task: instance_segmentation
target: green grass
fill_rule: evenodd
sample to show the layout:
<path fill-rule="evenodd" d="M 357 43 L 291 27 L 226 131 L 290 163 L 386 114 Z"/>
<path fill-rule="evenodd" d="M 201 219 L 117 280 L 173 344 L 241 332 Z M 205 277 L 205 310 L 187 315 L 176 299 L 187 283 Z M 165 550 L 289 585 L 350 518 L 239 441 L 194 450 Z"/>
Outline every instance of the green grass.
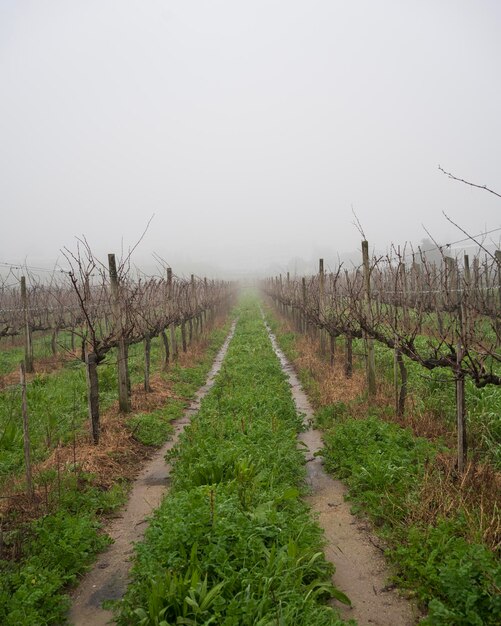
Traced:
<path fill-rule="evenodd" d="M 148 446 L 159 447 L 169 438 L 173 431 L 171 421 L 180 417 L 183 413 L 186 403 L 181 400 L 169 399 L 166 406 L 149 413 L 139 413 L 134 415 L 127 420 L 127 426 L 133 433 L 135 438 L 143 444 Z"/>
<path fill-rule="evenodd" d="M 345 599 L 329 582 L 332 569 L 322 555 L 322 530 L 311 520 L 307 507 L 299 497 L 304 489 L 304 456 L 297 448 L 297 434 L 302 425 L 295 409 L 287 383 L 274 354 L 255 303 L 243 306 L 236 331 L 223 366 L 209 395 L 203 400 L 201 410 L 188 427 L 170 457 L 174 464 L 172 489 L 155 515 L 143 541 L 138 547 L 130 586 L 125 597 L 117 606 L 119 624 L 201 624 L 236 625 L 294 624 L 308 626 L 342 624 L 335 612 L 323 603 L 330 596 Z"/>
<path fill-rule="evenodd" d="M 19 368 L 19 364 L 24 358 L 24 345 L 17 345 L 22 341 L 22 337 L 16 337 L 14 346 L 9 338 L 2 338 L 0 341 L 0 376 L 7 374 Z M 43 332 L 34 332 L 32 337 L 33 353 L 35 360 L 52 356 L 51 337 L 51 333 Z M 62 331 L 58 333 L 57 342 L 57 350 L 60 354 L 64 349 L 71 350 L 71 333 L 67 331 Z"/>
<path fill-rule="evenodd" d="M 344 416 L 342 411 L 333 411 L 331 424 L 324 437 L 325 447 L 323 453 L 326 468 L 345 481 L 349 488 L 350 497 L 360 509 L 368 513 L 390 544 L 389 556 L 398 569 L 397 582 L 414 592 L 428 610 L 428 617 L 421 623 L 435 626 L 447 624 L 458 626 L 499 624 L 501 620 L 501 597 L 499 593 L 501 582 L 501 565 L 492 552 L 480 543 L 469 543 L 462 537 L 464 522 L 461 511 L 452 511 L 448 519 L 439 519 L 437 525 L 407 524 L 409 513 L 417 506 L 426 463 L 432 463 L 437 447 L 424 439 L 414 437 L 410 431 L 375 417 L 357 420 Z M 324 409 L 319 419 L 326 425 L 328 409 Z"/>
<path fill-rule="evenodd" d="M 27 387 L 30 436 L 33 462 L 37 462 L 46 458 L 57 443 L 67 444 L 88 427 L 87 390 L 84 365 L 77 360 L 67 362 L 63 368 L 50 374 L 38 374 Z M 21 394 L 20 387 L 16 385 L 0 392 L 0 484 L 9 474 L 21 472 L 24 462 L 22 433 Z M 203 383 L 213 360 L 227 333 L 228 325 L 212 331 L 209 346 L 200 361 L 187 368 L 183 368 L 174 363 L 164 375 L 173 382 L 173 391 L 186 402 L 173 402 L 165 417 L 170 420 L 180 416 L 186 403 Z M 116 357 L 114 350 L 108 356 L 106 361 L 98 367 L 101 412 L 105 410 L 117 399 L 117 369 L 114 361 Z M 138 434 L 138 438 L 148 445 L 159 445 L 164 417 L 159 413 L 157 419 L 136 417 L 131 426 Z M 142 381 L 144 373 L 144 356 L 142 344 L 130 346 L 129 355 L 130 382 L 135 385 Z M 162 358 L 160 340 L 156 337 L 152 342 L 151 357 L 152 373 L 160 371 Z M 157 433 L 150 436 L 145 432 L 149 430 L 146 420 Z M 170 432 L 169 428 L 164 428 L 163 443 Z M 143 425 L 137 425 L 143 420 Z"/>
<path fill-rule="evenodd" d="M 0 561 L 0 623 L 6 626 L 27 626 L 63 623 L 69 606 L 69 595 L 64 591 L 66 587 L 75 583 L 79 575 L 84 572 L 97 553 L 110 543 L 108 537 L 101 532 L 97 515 L 110 512 L 125 502 L 127 490 L 124 484 L 117 484 L 105 492 L 92 485 L 93 479 L 92 475 L 70 474 L 62 477 L 61 496 L 52 493 L 51 498 L 57 498 L 57 511 L 46 515 L 35 521 L 18 525 L 16 529 L 4 533 L 4 549 L 20 553 L 17 559 Z M 47 480 L 55 478 L 47 476 Z"/>
<path fill-rule="evenodd" d="M 492 385 L 481 388 L 476 387 L 471 379 L 467 378 L 465 391 L 467 418 L 467 432 L 470 451 L 479 457 L 491 463 L 496 469 L 501 470 L 501 392 L 501 387 Z M 444 421 L 453 432 L 455 428 L 456 413 L 455 398 L 455 385 L 453 375 L 449 369 L 443 368 L 428 370 L 404 357 L 404 361 L 408 371 L 408 393 L 412 397 L 415 411 L 419 413 L 430 413 L 438 420 Z M 376 365 L 379 376 L 383 376 L 389 381 L 393 380 L 393 351 L 377 343 L 375 349 Z M 357 348 L 362 351 L 361 340 L 357 341 Z M 425 342 L 425 338 L 418 338 L 416 343 Z"/>
<path fill-rule="evenodd" d="M 135 438 L 145 445 L 159 447 L 170 437 L 172 430 L 171 422 L 181 416 L 198 389 L 205 383 L 208 372 L 229 331 L 229 322 L 221 328 L 214 329 L 211 333 L 208 346 L 200 360 L 187 367 L 182 367 L 177 363 L 171 364 L 168 371 L 163 373 L 164 378 L 172 383 L 172 390 L 179 398 L 168 398 L 162 408 L 152 412 L 135 414 L 127 420 L 127 425 L 134 434 Z"/>
<path fill-rule="evenodd" d="M 501 622 L 501 566 L 497 557 L 483 544 L 480 535 L 476 543 L 465 539 L 470 529 L 461 510 L 450 510 L 447 519 L 439 518 L 436 524 L 412 523 L 412 511 L 419 506 L 420 489 L 426 469 L 433 466 L 433 459 L 443 444 L 414 436 L 411 431 L 384 420 L 387 407 L 374 408 L 365 420 L 350 418 L 351 406 L 360 400 L 356 397 L 349 403 L 340 402 L 320 408 L 315 415 L 316 424 L 325 431 L 323 455 L 326 469 L 347 483 L 354 511 L 367 513 L 389 545 L 388 556 L 396 568 L 396 581 L 419 599 L 429 614 L 422 623 L 431 626 L 492 626 Z M 467 384 L 470 433 L 474 436 L 485 431 L 483 449 L 477 442 L 477 452 L 481 449 L 486 458 L 495 461 L 499 458 L 499 421 L 501 393 L 499 388 L 476 389 L 470 380 Z M 406 361 L 409 372 L 409 391 L 414 394 L 418 410 L 429 411 L 452 425 L 454 418 L 454 384 L 444 384 L 445 370 L 425 371 L 420 365 Z M 269 316 L 280 345 L 289 358 L 294 358 L 296 334 L 282 331 L 276 320 Z M 376 345 L 376 359 L 379 375 L 392 376 L 393 355 L 390 350 Z M 307 372 L 300 372 L 301 379 L 306 382 L 308 393 L 315 392 L 315 381 L 310 381 Z M 361 342 L 354 343 L 354 351 L 361 350 Z"/>
<path fill-rule="evenodd" d="M 4 557 L 11 556 L 8 560 L 0 560 L 0 624 L 8 626 L 27 626 L 64 623 L 70 599 L 66 591 L 90 565 L 96 554 L 110 542 L 102 532 L 99 518 L 121 506 L 127 498 L 128 484 L 120 481 L 108 489 L 100 488 L 98 477 L 82 473 L 77 465 L 59 473 L 55 469 L 38 472 L 35 477 L 35 488 L 45 496 L 46 514 L 36 521 L 24 523 L 11 519 L 9 525 L 10 530 L 3 533 Z M 57 436 L 72 436 L 73 419 L 81 427 L 87 417 L 85 401 L 85 380 L 81 366 L 76 361 L 73 366 L 50 375 L 37 377 L 28 387 L 29 404 L 32 412 L 37 411 L 32 422 L 32 441 L 36 459 L 42 458 L 49 453 L 45 446 L 46 428 L 53 416 Z M 136 437 L 146 445 L 159 446 L 170 436 L 172 429 L 170 422 L 183 414 L 188 399 L 168 398 L 164 407 L 151 413 L 142 413 L 130 417 L 128 426 L 133 429 Z M 190 368 L 174 367 L 165 375 L 175 381 L 182 378 L 190 386 L 187 390 L 191 397 L 198 386 L 198 381 L 205 376 L 227 333 L 228 325 L 211 333 L 210 343 L 201 360 Z M 12 471 L 19 470 L 22 465 L 22 444 L 19 431 L 15 430 L 18 445 L 8 449 L 4 438 L 0 469 Z M 99 367 L 102 404 L 111 403 L 116 396 L 116 377 L 112 364 Z M 142 375 L 141 364 L 142 354 L 138 347 L 131 351 L 131 367 L 134 382 L 139 382 Z M 0 399 L 13 415 L 19 398 L 17 390 L 0 395 Z M 160 356 L 157 350 L 155 358 Z"/>

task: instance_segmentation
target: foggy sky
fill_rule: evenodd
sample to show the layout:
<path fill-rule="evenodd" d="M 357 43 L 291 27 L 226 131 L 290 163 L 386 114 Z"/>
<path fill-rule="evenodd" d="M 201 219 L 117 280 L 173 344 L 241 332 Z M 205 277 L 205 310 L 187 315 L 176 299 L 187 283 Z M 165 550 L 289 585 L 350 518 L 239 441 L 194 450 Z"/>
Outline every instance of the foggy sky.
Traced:
<path fill-rule="evenodd" d="M 84 234 L 99 256 L 134 244 L 152 214 L 156 215 L 135 256 L 136 262 L 148 266 L 153 251 L 184 271 L 252 271 L 286 266 L 289 261 L 335 256 L 359 248 L 360 235 L 352 223 L 354 207 L 371 245 L 383 250 L 392 243 L 419 242 L 425 235 L 422 223 L 443 243 L 463 237 L 442 217 L 443 210 L 473 234 L 501 226 L 501 200 L 448 179 L 437 170 L 438 163 L 459 176 L 501 191 L 501 3 L 496 0 L 174 0 L 0 0 L 0 262 L 53 263 L 63 246 L 75 248 L 75 236 Z"/>

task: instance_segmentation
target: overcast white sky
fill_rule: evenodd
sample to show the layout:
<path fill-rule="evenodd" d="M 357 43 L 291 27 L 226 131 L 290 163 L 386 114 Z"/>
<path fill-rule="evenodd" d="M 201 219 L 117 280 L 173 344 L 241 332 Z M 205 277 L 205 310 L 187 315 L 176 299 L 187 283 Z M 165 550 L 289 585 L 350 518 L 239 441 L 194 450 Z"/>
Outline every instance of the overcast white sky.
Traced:
<path fill-rule="evenodd" d="M 85 234 L 98 254 L 120 250 L 122 237 L 126 246 L 136 241 L 153 212 L 156 216 L 135 258 L 147 264 L 154 250 L 176 267 L 257 269 L 298 257 L 330 256 L 358 248 L 360 236 L 352 224 L 351 206 L 355 208 L 372 246 L 384 249 L 390 244 L 425 238 L 422 222 L 443 242 L 462 237 L 440 215 L 445 210 L 473 234 L 501 226 L 501 200 L 448 179 L 436 169 L 438 164 L 462 177 L 501 191 L 501 2 L 497 0 L 101 0 L 0 0 L 0 261 L 52 262 L 62 246 L 74 247 L 75 235 Z"/>

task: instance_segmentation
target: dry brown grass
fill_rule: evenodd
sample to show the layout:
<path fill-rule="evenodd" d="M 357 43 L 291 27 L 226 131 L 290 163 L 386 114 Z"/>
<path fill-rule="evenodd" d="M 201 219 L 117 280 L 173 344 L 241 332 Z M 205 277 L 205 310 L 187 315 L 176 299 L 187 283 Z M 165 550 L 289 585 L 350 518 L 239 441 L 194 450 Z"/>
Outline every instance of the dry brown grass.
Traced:
<path fill-rule="evenodd" d="M 441 454 L 436 457 L 434 464 L 429 466 L 424 475 L 416 505 L 409 513 L 409 523 L 420 522 L 433 524 L 438 518 L 446 518 L 459 511 L 465 515 L 467 532 L 466 536 L 471 542 L 482 541 L 497 553 L 501 548 L 501 475 L 489 465 L 469 462 L 463 474 L 458 477 L 455 460 L 451 455 Z"/>
<path fill-rule="evenodd" d="M 61 353 L 47 357 L 37 358 L 35 362 L 35 372 L 26 374 L 28 382 L 32 381 L 37 375 L 44 374 L 49 374 L 62 368 L 64 364 L 76 357 L 70 353 Z M 9 386 L 18 384 L 20 379 L 19 367 L 14 370 L 4 375 L 0 376 L 0 391 Z"/>

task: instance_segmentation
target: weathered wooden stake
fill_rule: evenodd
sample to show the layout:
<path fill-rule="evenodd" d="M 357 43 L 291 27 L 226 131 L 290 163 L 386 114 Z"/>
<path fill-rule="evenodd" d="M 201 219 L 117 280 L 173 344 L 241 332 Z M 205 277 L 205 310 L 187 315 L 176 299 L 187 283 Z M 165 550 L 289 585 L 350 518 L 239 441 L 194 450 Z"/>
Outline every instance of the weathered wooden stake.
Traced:
<path fill-rule="evenodd" d="M 368 392 L 369 398 L 373 399 L 376 394 L 375 360 L 374 343 L 373 338 L 368 335 L 368 333 L 364 332 L 364 336 L 366 347 L 366 362 L 367 376 Z M 365 299 L 367 310 L 367 314 L 371 316 L 371 300 L 370 277 L 369 252 L 368 241 L 364 240 L 362 243 L 363 269 L 364 273 L 365 291 Z"/>
<path fill-rule="evenodd" d="M 197 306 L 196 297 L 196 289 L 195 278 L 194 274 L 191 274 L 190 279 L 190 303 L 192 307 L 192 310 L 196 310 Z M 194 332 L 194 324 L 193 319 L 194 318 L 190 317 L 189 322 L 189 345 L 191 345 L 193 340 Z"/>
<path fill-rule="evenodd" d="M 498 282 L 497 295 L 497 299 L 494 301 L 498 303 L 498 311 L 501 310 L 501 250 L 495 250 L 495 257 L 497 264 L 497 274 Z M 501 320 L 499 316 L 496 319 L 496 332 L 498 340 L 497 344 L 498 348 L 501 344 Z"/>
<path fill-rule="evenodd" d="M 97 366 L 97 357 L 95 353 L 87 353 L 85 359 L 87 380 L 88 404 L 90 427 L 93 442 L 96 446 L 99 442 L 100 432 L 99 398 L 99 384 Z"/>
<path fill-rule="evenodd" d="M 329 334 L 330 340 L 330 366 L 332 367 L 334 366 L 335 356 L 335 351 L 336 339 L 335 335 L 331 334 Z"/>
<path fill-rule="evenodd" d="M 57 344 L 58 330 L 57 328 L 53 330 L 51 337 L 51 352 L 54 357 L 57 353 Z"/>
<path fill-rule="evenodd" d="M 401 304 L 403 312 L 403 320 L 404 330 L 407 331 L 410 329 L 410 321 L 408 304 L 407 295 L 407 275 L 406 268 L 404 263 L 400 263 L 399 268 L 399 272 L 401 295 Z"/>
<path fill-rule="evenodd" d="M 397 417 L 403 417 L 405 410 L 405 403 L 407 395 L 407 370 L 404 362 L 402 353 L 398 345 L 398 337 L 395 335 L 394 362 L 394 388 L 395 410 Z"/>
<path fill-rule="evenodd" d="M 324 320 L 325 298 L 325 281 L 324 264 L 324 260 L 322 257 L 319 261 L 319 317 L 321 322 L 325 321 Z M 320 327 L 320 350 L 323 357 L 326 353 L 326 338 L 324 329 Z"/>
<path fill-rule="evenodd" d="M 25 276 L 21 276 L 21 298 L 23 311 L 24 321 L 25 357 L 24 361 L 25 365 L 25 371 L 28 373 L 33 373 L 34 371 L 33 348 L 32 341 L 32 333 L 29 315 L 28 297 L 27 296 L 26 280 Z"/>
<path fill-rule="evenodd" d="M 181 331 L 182 349 L 185 354 L 187 352 L 187 348 L 186 327 L 186 323 L 184 319 L 181 323 Z"/>
<path fill-rule="evenodd" d="M 351 378 L 353 371 L 353 357 L 352 359 L 353 351 L 353 340 L 351 334 L 345 334 L 345 352 L 344 373 L 346 378 Z"/>
<path fill-rule="evenodd" d="M 302 278 L 302 299 L 303 321 L 303 333 L 306 334 L 308 330 L 308 324 L 306 310 L 306 280 L 304 276 Z"/>
<path fill-rule="evenodd" d="M 170 350 L 168 338 L 166 333 L 163 329 L 160 334 L 164 348 L 163 363 L 163 369 L 166 370 L 168 369 L 170 358 Z"/>
<path fill-rule="evenodd" d="M 458 344 L 457 349 L 456 393 L 457 430 L 457 449 L 458 472 L 462 474 L 466 465 L 467 457 L 466 422 L 465 387 L 465 379 L 464 375 L 461 371 L 461 362 L 463 355 L 463 349 L 461 344 Z"/>
<path fill-rule="evenodd" d="M 176 336 L 175 328 L 175 324 L 171 323 L 169 326 L 170 340 L 172 352 L 173 359 L 177 361 L 178 355 L 178 346 Z M 171 307 L 172 297 L 173 297 L 172 276 L 172 268 L 168 267 L 167 270 L 167 292 L 168 306 Z"/>
<path fill-rule="evenodd" d="M 31 458 L 30 441 L 28 417 L 27 398 L 26 372 L 25 363 L 21 361 L 20 368 L 20 378 L 22 397 L 22 408 L 23 430 L 23 439 L 24 449 L 25 467 L 26 487 L 28 498 L 32 500 L 33 494 L 33 487 L 31 465 Z"/>
<path fill-rule="evenodd" d="M 119 337 L 117 350 L 118 372 L 118 391 L 120 412 L 129 413 L 131 409 L 130 400 L 130 384 L 128 368 L 128 352 L 126 342 L 124 335 L 124 322 L 121 308 L 118 279 L 115 256 L 114 254 L 108 254 L 110 280 L 114 311 L 115 322 L 118 326 Z"/>
<path fill-rule="evenodd" d="M 144 389 L 146 393 L 151 392 L 150 377 L 151 353 L 151 338 L 148 333 L 145 335 L 144 342 L 145 367 L 144 370 Z"/>

